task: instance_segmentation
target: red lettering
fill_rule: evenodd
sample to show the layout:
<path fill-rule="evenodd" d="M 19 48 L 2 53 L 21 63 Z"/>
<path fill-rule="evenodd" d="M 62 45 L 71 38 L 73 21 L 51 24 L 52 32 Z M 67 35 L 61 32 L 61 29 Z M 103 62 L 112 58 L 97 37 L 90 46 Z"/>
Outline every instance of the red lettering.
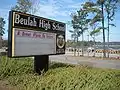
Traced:
<path fill-rule="evenodd" d="M 17 35 L 20 35 L 20 32 L 18 30 Z"/>
<path fill-rule="evenodd" d="M 19 36 L 24 37 L 37 38 L 44 38 L 45 40 L 45 38 L 49 39 L 53 39 L 54 38 L 53 34 L 48 33 L 38 32 L 28 31 L 18 30 L 17 32 L 16 30 L 16 35 Z"/>
<path fill-rule="evenodd" d="M 34 33 L 33 36 L 35 38 L 41 38 L 41 33 Z"/>
<path fill-rule="evenodd" d="M 22 36 L 25 36 L 28 37 L 26 36 L 31 37 L 31 32 L 22 32 Z"/>

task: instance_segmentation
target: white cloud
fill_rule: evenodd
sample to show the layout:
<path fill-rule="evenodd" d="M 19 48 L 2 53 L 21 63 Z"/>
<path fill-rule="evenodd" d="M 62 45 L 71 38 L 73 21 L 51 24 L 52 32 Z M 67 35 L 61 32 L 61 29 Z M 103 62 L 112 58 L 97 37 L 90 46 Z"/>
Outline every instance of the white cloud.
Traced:
<path fill-rule="evenodd" d="M 8 9 L 0 9 L 0 13 L 1 11 L 0 16 L 1 17 L 6 18 L 8 15 L 8 11 L 9 13 Z"/>
<path fill-rule="evenodd" d="M 9 5 L 7 6 L 3 7 L 5 8 L 0 8 L 0 17 L 3 17 L 4 19 L 8 19 L 9 14 L 9 10 L 10 12 L 11 8 L 13 5 Z"/>
<path fill-rule="evenodd" d="M 60 0 L 61 2 L 68 3 L 69 4 L 74 3 L 75 0 Z"/>
<path fill-rule="evenodd" d="M 35 15 L 47 18 L 51 18 L 51 19 L 63 21 L 65 22 L 70 21 L 71 17 L 70 19 L 70 14 L 80 8 L 81 1 L 79 2 L 76 0 L 37 0 L 34 2 L 34 6 L 37 10 L 37 12 L 33 14 Z M 1 11 L 0 16 L 4 16 L 2 17 L 6 18 L 6 22 L 7 21 L 9 12 L 9 10 L 11 6 L 9 6 L 9 8 L 4 9 L 0 9 L 0 13 Z M 68 39 L 70 37 L 70 33 L 67 31 L 68 36 L 67 34 Z M 7 23 L 5 27 L 6 27 L 7 29 L 8 25 Z M 7 33 L 5 36 L 6 38 Z M 68 27 L 67 29 L 69 29 Z"/>
<path fill-rule="evenodd" d="M 38 15 L 46 17 L 50 17 L 54 18 L 58 16 L 69 17 L 70 13 L 74 11 L 73 10 L 77 9 L 78 8 L 79 8 L 81 3 L 76 2 L 72 0 L 50 0 L 46 1 L 47 2 L 43 1 L 37 2 L 40 4 L 37 5 L 38 11 L 35 13 Z"/>
<path fill-rule="evenodd" d="M 68 8 L 77 9 L 79 9 L 80 8 L 82 3 L 76 3 L 68 5 Z"/>
<path fill-rule="evenodd" d="M 49 0 L 52 2 L 40 2 L 37 7 L 37 12 L 35 14 L 46 17 L 51 17 L 56 16 L 56 15 L 58 12 L 57 13 L 58 7 L 56 7 L 54 3 L 56 3 L 52 1 L 54 0 Z"/>

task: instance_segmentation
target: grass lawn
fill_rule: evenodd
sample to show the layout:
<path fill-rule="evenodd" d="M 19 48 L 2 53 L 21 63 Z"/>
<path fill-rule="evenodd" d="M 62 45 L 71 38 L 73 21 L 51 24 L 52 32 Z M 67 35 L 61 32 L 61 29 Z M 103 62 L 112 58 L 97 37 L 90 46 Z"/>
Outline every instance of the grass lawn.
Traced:
<path fill-rule="evenodd" d="M 42 75 L 38 75 L 34 73 L 33 68 L 33 62 L 32 58 L 22 58 L 12 59 L 4 57 L 2 57 L 2 59 L 0 61 L 0 81 L 7 81 L 9 86 L 15 87 L 18 90 L 120 90 L 120 70 L 105 69 L 91 68 L 93 67 L 83 66 L 75 66 L 59 63 L 50 63 L 50 68 L 45 74 L 43 71 Z"/>

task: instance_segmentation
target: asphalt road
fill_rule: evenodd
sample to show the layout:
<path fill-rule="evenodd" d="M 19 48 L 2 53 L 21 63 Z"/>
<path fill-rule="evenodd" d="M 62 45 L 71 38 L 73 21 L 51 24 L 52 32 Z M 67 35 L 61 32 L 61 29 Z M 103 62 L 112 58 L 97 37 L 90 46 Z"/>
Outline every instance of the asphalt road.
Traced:
<path fill-rule="evenodd" d="M 68 53 L 65 55 L 58 55 L 50 56 L 50 60 L 52 61 L 64 63 L 72 64 L 81 65 L 79 64 L 86 65 L 93 67 L 104 68 L 115 69 L 119 69 L 120 71 L 120 60 L 99 60 L 91 58 L 83 57 L 73 57 L 73 55 L 72 55 Z M 0 49 L 0 53 L 1 52 L 5 50 Z"/>
<path fill-rule="evenodd" d="M 82 64 L 83 65 L 87 65 L 92 67 L 103 68 L 115 69 L 119 69 L 120 71 L 120 60 L 97 60 L 92 58 L 82 57 L 74 57 L 70 55 L 56 55 L 54 56 L 50 56 L 50 61 L 52 61 L 64 63 L 72 64 L 81 65 Z"/>

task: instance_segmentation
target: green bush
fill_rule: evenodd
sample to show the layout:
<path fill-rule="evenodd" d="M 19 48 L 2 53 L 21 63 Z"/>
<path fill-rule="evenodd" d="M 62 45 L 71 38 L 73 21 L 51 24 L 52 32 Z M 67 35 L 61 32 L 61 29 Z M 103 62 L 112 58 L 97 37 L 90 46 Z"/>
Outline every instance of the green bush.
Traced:
<path fill-rule="evenodd" d="M 2 61 L 0 68 L 0 77 L 5 79 L 8 80 L 9 84 L 17 87 L 18 89 L 23 90 L 120 90 L 120 70 L 102 69 L 94 68 L 86 66 L 75 66 L 59 63 L 50 63 L 50 68 L 47 72 L 42 74 L 43 75 L 38 75 L 34 73 L 33 72 L 33 60 L 30 58 L 15 59 L 11 59 L 7 61 L 7 65 L 6 62 L 5 57 L 3 57 L 1 63 Z"/>
<path fill-rule="evenodd" d="M 4 56 L 7 55 L 7 52 L 1 52 L 0 55 Z"/>
<path fill-rule="evenodd" d="M 34 72 L 33 71 L 33 60 L 30 58 L 13 58 L 1 57 L 0 64 L 0 79 L 5 78 L 9 77 L 7 76 L 12 76 L 26 74 Z"/>
<path fill-rule="evenodd" d="M 62 67 L 54 69 L 49 70 L 48 72 L 40 76 L 31 74 L 27 75 L 28 74 L 20 76 L 10 77 L 8 79 L 10 83 L 11 84 L 16 86 L 21 89 L 26 90 L 120 90 L 120 71 L 109 70 L 93 69 L 85 67 L 80 67 L 76 66 L 78 67 Z"/>

